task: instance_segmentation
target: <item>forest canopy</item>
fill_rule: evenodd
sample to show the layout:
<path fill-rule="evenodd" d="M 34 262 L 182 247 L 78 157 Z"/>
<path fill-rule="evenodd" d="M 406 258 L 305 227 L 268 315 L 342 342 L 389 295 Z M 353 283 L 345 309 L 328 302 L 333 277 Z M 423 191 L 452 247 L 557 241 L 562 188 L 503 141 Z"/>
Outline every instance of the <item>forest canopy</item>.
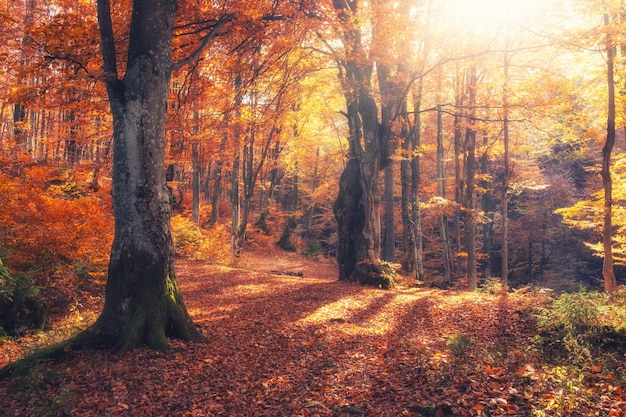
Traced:
<path fill-rule="evenodd" d="M 512 286 L 547 285 L 570 288 L 601 285 L 606 233 L 606 187 L 601 174 L 610 108 L 609 85 L 615 87 L 615 150 L 606 156 L 612 175 L 610 243 L 618 279 L 622 277 L 626 249 L 622 241 L 624 117 L 623 15 L 620 2 L 405 0 L 397 2 L 344 0 L 328 1 L 197 2 L 179 0 L 172 32 L 172 77 L 168 92 L 163 167 L 172 198 L 175 247 L 178 253 L 226 261 L 261 242 L 277 241 L 289 229 L 291 249 L 313 256 L 337 257 L 342 279 L 366 281 L 365 275 L 380 274 L 371 282 L 378 285 L 385 261 L 403 276 L 440 285 L 477 285 L 488 277 L 500 277 Z M 113 125 L 107 97 L 115 87 L 104 59 L 95 1 L 76 2 L 24 0 L 2 4 L 0 150 L 3 200 L 0 244 L 7 264 L 17 270 L 34 272 L 36 282 L 48 286 L 74 275 L 101 275 L 113 237 L 110 193 L 113 174 Z M 121 81 L 128 68 L 131 1 L 110 1 L 115 67 Z M 606 76 L 609 56 L 613 62 L 611 84 Z"/>

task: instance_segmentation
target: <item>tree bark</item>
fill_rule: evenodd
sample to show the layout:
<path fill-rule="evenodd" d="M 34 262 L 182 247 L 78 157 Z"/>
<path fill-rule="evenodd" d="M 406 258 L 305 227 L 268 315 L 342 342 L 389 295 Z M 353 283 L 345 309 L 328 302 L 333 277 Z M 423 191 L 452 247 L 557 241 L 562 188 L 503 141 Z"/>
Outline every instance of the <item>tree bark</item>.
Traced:
<path fill-rule="evenodd" d="M 198 148 L 200 143 L 194 142 L 192 145 L 192 222 L 198 225 L 200 217 L 200 169 L 199 152 Z"/>
<path fill-rule="evenodd" d="M 219 215 L 219 205 L 222 189 L 222 172 L 224 163 L 223 158 L 228 140 L 228 136 L 225 132 L 220 144 L 218 155 L 220 155 L 219 159 L 217 159 L 213 177 L 213 192 L 211 196 L 211 212 L 209 222 L 209 226 L 214 226 L 218 219 Z M 229 126 L 228 120 L 224 125 Z"/>
<path fill-rule="evenodd" d="M 608 95 L 608 108 L 607 131 L 606 141 L 602 150 L 602 163 L 601 174 L 603 182 L 604 196 L 603 246 L 604 258 L 602 271 L 604 280 L 604 287 L 606 292 L 611 293 L 617 291 L 617 284 L 613 266 L 612 235 L 612 179 L 610 169 L 611 159 L 611 155 L 615 142 L 616 135 L 615 124 L 615 95 L 614 72 L 614 65 L 616 50 L 612 40 L 611 34 L 607 30 L 607 73 Z M 604 18 L 604 26 L 609 26 L 609 16 L 605 13 Z"/>
<path fill-rule="evenodd" d="M 381 256 L 383 260 L 390 262 L 395 262 L 395 226 L 394 203 L 394 181 L 395 173 L 394 164 L 392 161 L 384 170 L 384 223 L 384 237 Z"/>
<path fill-rule="evenodd" d="M 509 265 L 508 267 L 509 248 L 508 243 L 509 237 L 508 210 L 508 192 L 510 181 L 510 175 L 509 124 L 509 89 L 508 85 L 509 77 L 509 68 L 510 58 L 508 53 L 504 54 L 504 75 L 503 98 L 503 129 L 504 151 L 504 172 L 502 202 L 502 261 L 501 278 L 504 286 L 508 288 Z"/>
<path fill-rule="evenodd" d="M 411 276 L 418 278 L 417 273 L 417 268 L 416 249 L 411 220 L 410 205 L 410 197 L 411 177 L 410 173 L 411 167 L 410 161 L 411 157 L 410 152 L 410 135 L 408 134 L 403 138 L 402 147 L 402 157 L 400 165 L 401 191 L 401 214 L 403 229 L 403 248 L 404 252 L 407 257 L 406 264 L 407 273 Z"/>
<path fill-rule="evenodd" d="M 477 289 L 477 264 L 476 241 L 476 230 L 477 214 L 475 208 L 475 178 L 476 162 L 475 158 L 476 132 L 474 128 L 475 118 L 476 92 L 477 84 L 476 67 L 472 66 L 467 74 L 468 80 L 467 84 L 468 92 L 468 105 L 470 108 L 468 119 L 468 126 L 466 129 L 465 148 L 466 152 L 465 165 L 465 207 L 466 212 L 465 233 L 465 244 L 467 255 L 467 264 L 468 284 L 471 289 Z"/>
<path fill-rule="evenodd" d="M 411 207 L 411 229 L 415 246 L 415 250 L 414 257 L 416 265 L 417 279 L 424 280 L 425 276 L 423 262 L 423 238 L 421 224 L 420 191 L 421 176 L 420 169 L 421 166 L 419 153 L 421 144 L 421 116 L 422 84 L 420 80 L 418 92 L 414 98 L 414 127 L 411 136 L 411 187 L 410 191 Z"/>
<path fill-rule="evenodd" d="M 379 134 L 381 142 L 381 164 L 385 165 L 383 172 L 383 182 L 384 186 L 383 193 L 384 206 L 383 219 L 383 239 L 381 243 L 381 259 L 390 262 L 395 262 L 395 224 L 394 201 L 394 179 L 395 175 L 394 162 L 391 157 L 395 149 L 392 128 L 392 123 L 396 118 L 398 104 L 404 101 L 398 88 L 398 84 L 391 73 L 390 66 L 384 58 L 377 60 L 377 68 L 378 82 L 381 99 L 381 121 Z M 378 28 L 374 32 L 374 39 L 382 37 L 380 33 L 383 28 Z M 376 49 L 385 49 L 380 46 Z"/>
<path fill-rule="evenodd" d="M 454 216 L 454 246 L 456 253 L 454 254 L 455 264 L 455 273 L 458 280 L 463 276 L 463 264 L 459 255 L 462 251 L 461 222 L 461 208 L 463 204 L 463 191 L 464 185 L 462 163 L 461 157 L 463 149 L 461 125 L 462 115 L 458 112 L 464 104 L 463 96 L 464 86 L 463 78 L 457 64 L 455 94 L 455 106 L 457 110 L 454 120 L 454 142 L 455 188 L 455 200 L 456 204 Z"/>
<path fill-rule="evenodd" d="M 436 162 L 437 166 L 437 195 L 445 200 L 445 190 L 446 186 L 445 179 L 444 157 L 443 134 L 443 113 L 441 105 L 437 105 L 437 158 Z M 443 271 L 443 283 L 447 286 L 451 284 L 450 263 L 450 254 L 448 236 L 447 216 L 442 213 L 438 215 L 439 231 L 439 237 L 441 248 Z"/>
<path fill-rule="evenodd" d="M 338 226 L 338 236 L 337 259 L 339 267 L 339 279 L 372 285 L 389 286 L 389 280 L 382 271 L 380 260 L 380 212 L 379 175 L 382 167 L 383 153 L 387 152 L 381 136 L 381 127 L 378 121 L 378 106 L 372 94 L 372 77 L 373 63 L 367 54 L 361 41 L 360 29 L 357 15 L 358 1 L 351 1 L 349 7 L 346 3 L 334 2 L 343 28 L 346 58 L 340 60 L 341 66 L 340 79 L 346 103 L 349 132 L 349 159 L 341 176 L 338 195 L 333 207 Z"/>
<path fill-rule="evenodd" d="M 98 12 L 107 88 L 114 125 L 113 201 L 115 220 L 115 235 L 110 257 L 104 307 L 92 332 L 98 343 L 124 351 L 143 345 L 156 349 L 164 349 L 168 347 L 167 336 L 199 340 L 202 336 L 189 317 L 174 274 L 172 241 L 170 224 L 172 197 L 166 183 L 164 162 L 165 122 L 172 64 L 171 53 L 171 39 L 177 4 L 175 0 L 134 0 L 126 74 L 122 79 L 118 79 L 115 47 L 109 0 L 98 0 Z"/>

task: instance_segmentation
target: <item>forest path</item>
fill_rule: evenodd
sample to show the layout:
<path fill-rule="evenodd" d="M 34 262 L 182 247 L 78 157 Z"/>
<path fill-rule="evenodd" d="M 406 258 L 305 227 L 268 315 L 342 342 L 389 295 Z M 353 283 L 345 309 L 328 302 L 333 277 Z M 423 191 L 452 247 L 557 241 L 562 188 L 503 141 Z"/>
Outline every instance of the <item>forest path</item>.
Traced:
<path fill-rule="evenodd" d="M 475 415 L 475 406 L 487 405 L 494 398 L 524 416 L 525 405 L 521 390 L 509 390 L 512 382 L 503 375 L 523 364 L 525 353 L 516 347 L 525 344 L 533 326 L 525 316 L 516 313 L 537 303 L 529 298 L 499 297 L 473 293 L 402 287 L 382 290 L 337 282 L 337 269 L 331 261 L 307 259 L 297 254 L 278 253 L 246 253 L 231 267 L 181 259 L 176 263 L 177 275 L 189 312 L 209 342 L 189 343 L 172 340 L 169 352 L 138 349 L 118 357 L 102 351 L 70 352 L 63 362 L 42 364 L 30 376 L 0 382 L 0 416 L 57 415 L 90 416 L 344 416 L 354 415 L 389 416 L 409 415 L 423 405 L 444 416 L 454 407 L 456 415 Z M 506 358 L 509 369 L 496 369 L 497 357 Z M 448 341 L 458 340 L 456 349 Z M 466 343 L 458 335 L 469 336 Z M 302 273 L 302 277 L 283 273 Z"/>

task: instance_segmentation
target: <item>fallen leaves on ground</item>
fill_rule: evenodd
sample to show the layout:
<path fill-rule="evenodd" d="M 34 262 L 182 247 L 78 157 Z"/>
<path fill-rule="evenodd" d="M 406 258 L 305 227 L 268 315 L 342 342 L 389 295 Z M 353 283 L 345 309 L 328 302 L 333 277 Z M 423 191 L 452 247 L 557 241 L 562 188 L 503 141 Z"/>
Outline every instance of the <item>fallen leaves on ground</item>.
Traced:
<path fill-rule="evenodd" d="M 232 268 L 185 260 L 177 261 L 177 274 L 189 312 L 209 342 L 192 344 L 171 339 L 169 352 L 138 349 L 118 357 L 104 351 L 69 352 L 64 361 L 43 363 L 28 375 L 0 382 L 0 416 L 74 415 L 79 416 L 441 416 L 531 415 L 532 410 L 541 409 L 549 415 L 624 415 L 623 383 L 598 371 L 594 384 L 579 384 L 589 392 L 568 394 L 559 379 L 542 362 L 530 339 L 535 335 L 534 320 L 529 313 L 542 299 L 536 294 L 494 296 L 469 292 L 399 287 L 386 291 L 337 282 L 335 267 L 326 261 L 315 261 L 292 255 L 269 257 L 248 255 Z M 0 348 L 0 366 L 24 353 L 19 341 L 6 341 Z"/>

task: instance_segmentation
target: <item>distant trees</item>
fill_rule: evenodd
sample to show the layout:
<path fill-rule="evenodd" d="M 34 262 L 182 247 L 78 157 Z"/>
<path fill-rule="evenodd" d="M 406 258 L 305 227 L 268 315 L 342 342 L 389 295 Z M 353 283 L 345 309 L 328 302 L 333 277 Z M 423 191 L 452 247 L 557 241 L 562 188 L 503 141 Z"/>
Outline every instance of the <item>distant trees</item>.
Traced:
<path fill-rule="evenodd" d="M 100 68 L 98 24 L 89 6 L 24 0 L 9 13 L 8 5 L 0 6 L 4 27 L 0 73 L 8 88 L 0 90 L 0 143 L 7 158 L 60 166 L 80 174 L 91 192 L 108 189 L 112 168 L 117 227 L 110 276 L 122 276 L 140 268 L 122 262 L 120 247 L 147 250 L 156 270 L 169 282 L 172 254 L 168 224 L 171 211 L 192 220 L 198 230 L 228 230 L 229 250 L 237 256 L 255 239 L 277 242 L 284 225 L 296 218 L 292 241 L 299 251 L 337 256 L 341 279 L 384 285 L 384 262 L 401 263 L 403 275 L 436 284 L 478 286 L 484 277 L 500 276 L 514 285 L 540 282 L 574 270 L 601 273 L 584 241 L 598 239 L 601 223 L 575 203 L 593 199 L 609 172 L 618 185 L 621 176 L 608 168 L 620 165 L 621 89 L 617 87 L 615 112 L 616 150 L 601 169 L 600 133 L 605 130 L 604 90 L 593 90 L 602 62 L 566 43 L 567 35 L 556 39 L 536 24 L 544 18 L 548 28 L 562 28 L 548 13 L 529 23 L 533 32 L 507 21 L 508 38 L 502 27 L 479 28 L 449 17 L 451 2 L 376 1 L 218 2 L 209 5 L 180 0 L 167 29 L 172 35 L 171 57 L 158 58 L 164 67 L 139 58 L 152 48 L 131 30 L 130 11 L 121 6 L 111 10 L 110 23 L 117 30 L 113 48 L 105 33 L 105 72 Z M 590 31 L 589 39 L 621 45 L 624 36 L 616 24 Z M 609 232 L 620 228 L 621 199 L 612 198 Z M 583 232 L 568 229 L 565 223 L 582 225 L 581 217 L 594 219 Z M 110 318 L 123 306 L 111 296 L 106 309 Z M 620 266 L 619 236 L 614 234 L 608 246 L 618 250 L 614 258 Z M 165 123 L 152 133 L 144 129 L 155 122 Z M 618 81 L 623 68 L 617 59 L 614 68 Z M 160 22 L 165 15 L 153 14 L 147 20 Z M 129 347 L 137 343 L 129 338 L 119 345 Z M 109 112 L 105 105 L 107 94 L 112 104 Z M 153 79 L 148 66 L 161 76 Z"/>

